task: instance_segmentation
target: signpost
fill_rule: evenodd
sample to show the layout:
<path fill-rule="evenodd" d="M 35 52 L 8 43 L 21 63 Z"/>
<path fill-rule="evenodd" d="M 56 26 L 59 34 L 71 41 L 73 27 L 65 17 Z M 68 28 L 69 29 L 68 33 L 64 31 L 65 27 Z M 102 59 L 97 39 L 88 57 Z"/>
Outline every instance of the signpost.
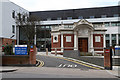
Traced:
<path fill-rule="evenodd" d="M 15 55 L 27 55 L 27 45 L 15 45 Z"/>

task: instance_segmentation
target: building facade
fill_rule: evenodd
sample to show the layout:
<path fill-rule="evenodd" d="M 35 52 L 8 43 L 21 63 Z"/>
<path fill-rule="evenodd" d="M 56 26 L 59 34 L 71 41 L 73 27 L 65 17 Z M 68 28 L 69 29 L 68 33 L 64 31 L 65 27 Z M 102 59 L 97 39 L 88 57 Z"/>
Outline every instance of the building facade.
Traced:
<path fill-rule="evenodd" d="M 0 0 L 0 45 L 6 45 L 6 43 L 11 44 L 15 44 L 17 43 L 24 44 L 24 35 L 21 36 L 22 32 L 23 33 L 20 29 L 16 27 L 15 18 L 15 17 L 17 14 L 18 13 L 27 13 L 31 15 L 36 16 L 41 20 L 40 25 L 37 25 L 37 26 L 39 30 L 37 30 L 37 46 L 39 51 L 45 51 L 46 48 L 49 48 L 49 52 L 50 50 L 53 54 L 55 52 L 55 48 L 57 48 L 58 52 L 62 54 L 65 49 L 79 50 L 82 52 L 92 52 L 93 54 L 96 53 L 103 53 L 103 48 L 113 46 L 120 45 L 120 14 L 119 9 L 120 11 L 120 6 L 99 7 L 93 8 L 74 9 L 64 10 L 43 11 L 30 12 L 8 0 Z"/>
<path fill-rule="evenodd" d="M 19 38 L 18 40 L 19 36 L 19 29 L 20 28 L 16 27 L 16 23 L 15 18 L 19 12 L 20 13 L 22 14 L 23 13 L 28 13 L 29 15 L 29 12 L 23 8 L 19 6 L 8 0 L 0 0 L 0 44 L 2 45 L 6 45 L 7 43 L 10 44 L 15 44 L 19 43 Z"/>
<path fill-rule="evenodd" d="M 81 49 L 79 47 L 82 47 L 79 45 L 81 42 L 80 41 L 86 42 L 88 47 L 86 47 L 87 48 L 86 51 L 90 52 L 103 53 L 103 48 L 112 46 L 120 45 L 120 13 L 119 10 L 120 10 L 120 6 L 109 6 L 109 7 L 83 8 L 83 9 L 70 9 L 71 10 L 37 11 L 37 12 L 30 12 L 30 15 L 34 15 L 41 19 L 41 25 L 39 26 L 40 28 L 49 29 L 51 31 L 51 36 L 48 37 L 49 42 L 51 44 L 53 54 L 55 52 L 55 49 L 54 48 L 59 48 L 58 51 L 60 53 L 62 54 L 63 51 L 63 48 L 70 47 L 76 49 L 77 48 Z M 75 32 L 75 23 L 78 23 L 79 24 L 80 21 L 85 20 L 85 22 L 92 24 L 93 30 L 92 33 L 89 32 L 89 30 L 85 29 L 79 27 L 79 31 L 77 31 Z M 81 33 L 89 33 L 89 35 L 85 37 L 85 34 L 83 35 L 83 40 L 82 39 L 79 39 L 79 37 L 82 37 L 82 36 L 80 36 Z M 58 42 L 54 42 L 54 39 L 56 39 L 55 35 L 57 34 Z M 38 37 L 38 44 L 41 42 L 40 39 L 42 39 L 42 38 Z M 73 43 L 67 42 L 66 39 L 71 39 L 71 41 Z M 45 43 L 46 46 L 46 40 L 45 39 L 43 39 L 43 43 Z M 64 29 L 61 29 L 61 26 L 64 25 Z M 64 39 L 64 37 L 68 35 L 68 37 L 66 39 Z M 97 42 L 96 39 L 99 39 L 100 40 L 100 42 Z M 78 37 L 73 36 L 76 34 Z M 62 39 L 61 34 L 62 34 L 63 37 L 63 39 Z M 101 29 L 96 31 L 96 29 Z M 84 26 L 84 28 L 87 28 Z M 65 43 L 65 40 L 67 43 Z M 92 36 L 90 35 L 93 34 Z M 58 29 L 57 31 L 56 29 Z M 56 30 L 55 32 L 54 30 Z M 50 42 L 50 40 L 52 41 Z M 62 48 L 61 50 L 60 48 Z M 85 39 L 88 38 L 88 39 Z M 63 42 L 62 41 L 63 40 Z"/>

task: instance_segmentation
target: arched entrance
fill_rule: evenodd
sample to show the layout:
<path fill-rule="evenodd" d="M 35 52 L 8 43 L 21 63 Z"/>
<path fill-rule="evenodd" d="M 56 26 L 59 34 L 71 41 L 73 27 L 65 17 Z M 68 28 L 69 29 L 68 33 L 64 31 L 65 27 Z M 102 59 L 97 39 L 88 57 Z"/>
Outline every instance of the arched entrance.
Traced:
<path fill-rule="evenodd" d="M 78 50 L 81 52 L 91 52 L 91 47 L 93 47 L 93 36 L 92 38 L 94 29 L 92 24 L 87 21 L 83 19 L 83 20 L 78 21 L 80 22 L 75 23 L 74 32 L 78 33 L 76 34 L 77 36 L 77 42 L 76 40 Z"/>

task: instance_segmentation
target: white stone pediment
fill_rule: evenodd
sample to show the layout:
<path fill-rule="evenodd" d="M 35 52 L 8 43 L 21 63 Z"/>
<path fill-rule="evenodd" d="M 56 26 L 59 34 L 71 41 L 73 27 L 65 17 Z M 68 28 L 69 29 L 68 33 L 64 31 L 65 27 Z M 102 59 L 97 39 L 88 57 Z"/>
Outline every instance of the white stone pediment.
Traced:
<path fill-rule="evenodd" d="M 94 27 L 93 29 L 93 24 L 84 19 L 81 19 L 81 20 L 75 23 L 74 24 L 74 29 L 75 29 L 82 26 L 83 25 L 88 25 L 85 27 L 90 27 L 93 31 Z"/>

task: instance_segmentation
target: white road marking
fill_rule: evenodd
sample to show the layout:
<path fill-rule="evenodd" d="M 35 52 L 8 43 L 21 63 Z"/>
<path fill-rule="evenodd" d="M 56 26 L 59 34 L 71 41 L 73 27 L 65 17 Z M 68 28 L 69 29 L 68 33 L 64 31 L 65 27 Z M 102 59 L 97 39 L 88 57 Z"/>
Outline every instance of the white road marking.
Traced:
<path fill-rule="evenodd" d="M 62 68 L 66 67 L 71 68 L 76 68 L 77 66 L 77 65 L 65 64 L 61 64 L 57 67 L 64 67 Z"/>
<path fill-rule="evenodd" d="M 62 67 L 62 64 L 61 64 L 57 67 Z"/>

